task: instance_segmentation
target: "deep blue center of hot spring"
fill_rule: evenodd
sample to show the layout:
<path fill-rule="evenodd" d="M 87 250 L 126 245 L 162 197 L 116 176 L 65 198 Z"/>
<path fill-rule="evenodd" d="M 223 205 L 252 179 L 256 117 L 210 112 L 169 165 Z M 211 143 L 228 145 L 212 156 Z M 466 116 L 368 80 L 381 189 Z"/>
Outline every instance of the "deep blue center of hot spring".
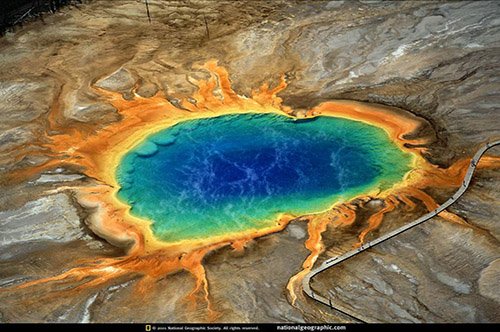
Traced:
<path fill-rule="evenodd" d="M 264 228 L 275 224 L 278 216 L 283 213 L 298 215 L 317 212 L 327 209 L 338 200 L 348 199 L 376 188 L 384 189 L 401 180 L 410 168 L 412 157 L 398 148 L 382 129 L 361 122 L 325 116 L 302 120 L 274 114 L 253 114 L 249 113 L 186 121 L 153 134 L 125 155 L 117 170 L 118 183 L 122 186 L 117 196 L 132 207 L 131 214 L 153 221 L 153 233 L 164 241 L 174 241 L 204 238 Z"/>

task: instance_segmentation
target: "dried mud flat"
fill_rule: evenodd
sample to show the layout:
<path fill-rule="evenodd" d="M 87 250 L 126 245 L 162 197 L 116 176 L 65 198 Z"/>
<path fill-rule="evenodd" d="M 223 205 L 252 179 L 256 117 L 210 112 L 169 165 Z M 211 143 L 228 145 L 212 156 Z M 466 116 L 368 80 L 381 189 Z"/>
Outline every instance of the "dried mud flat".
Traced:
<path fill-rule="evenodd" d="M 44 153 L 43 145 L 50 136 L 50 118 L 56 109 L 58 125 L 84 127 L 92 133 L 122 119 L 118 111 L 91 88 L 93 84 L 132 99 L 132 89 L 145 98 L 161 90 L 174 105 L 195 90 L 191 78 L 205 78 L 207 73 L 192 67 L 213 58 L 229 70 L 234 89 L 243 96 L 266 81 L 276 82 L 284 72 L 289 86 L 279 95 L 289 107 L 300 110 L 330 99 L 350 99 L 400 107 L 426 119 L 432 126 L 424 134 L 435 133 L 426 158 L 442 168 L 472 154 L 479 144 L 500 135 L 499 94 L 500 4 L 496 2 L 425 2 L 383 3 L 375 1 L 278 2 L 150 1 L 152 24 L 148 23 L 143 2 L 125 1 L 92 1 L 76 8 L 66 8 L 42 22 L 33 22 L 0 40 L 0 322 L 204 322 L 208 320 L 206 302 L 185 300 L 195 285 L 192 277 L 184 271 L 159 280 L 146 298 L 135 295 L 136 276 L 121 277 L 98 287 L 84 288 L 70 297 L 53 296 L 55 290 L 71 289 L 76 284 L 47 284 L 14 292 L 6 290 L 25 281 L 59 274 L 86 259 L 121 256 L 125 249 L 111 245 L 94 235 L 85 224 L 93 210 L 80 206 L 68 186 L 86 186 L 95 182 L 76 167 L 56 168 L 17 182 L 7 181 L 7 175 L 21 169 L 44 164 L 51 158 Z M 498 289 L 500 277 L 498 169 L 479 170 L 469 191 L 450 210 L 475 227 L 471 228 L 437 218 L 314 278 L 312 287 L 323 294 L 328 294 L 366 320 L 389 322 L 500 322 Z M 204 260 L 211 302 L 220 322 L 323 322 L 350 321 L 345 316 L 300 295 L 293 305 L 286 287 L 289 278 L 298 272 L 308 253 L 304 246 L 307 224 L 297 219 L 282 232 L 255 239 L 241 252 L 225 247 L 209 254 Z M 326 248 L 317 263 L 352 247 L 369 214 L 382 208 L 378 201 L 367 203 L 351 227 L 327 229 L 322 238 Z M 379 228 L 368 235 L 372 238 L 426 212 L 420 205 L 411 212 L 400 208 L 388 214 Z M 451 192 L 431 190 L 427 192 L 440 203 Z M 489 154 L 500 154 L 497 148 Z"/>

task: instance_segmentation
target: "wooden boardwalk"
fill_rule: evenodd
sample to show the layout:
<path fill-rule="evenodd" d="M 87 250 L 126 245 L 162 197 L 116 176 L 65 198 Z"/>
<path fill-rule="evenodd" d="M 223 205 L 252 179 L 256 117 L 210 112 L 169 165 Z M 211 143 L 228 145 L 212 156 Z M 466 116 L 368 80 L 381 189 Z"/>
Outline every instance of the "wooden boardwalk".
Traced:
<path fill-rule="evenodd" d="M 483 145 L 475 154 L 472 158 L 461 186 L 450 198 L 434 210 L 409 223 L 378 238 L 363 244 L 363 245 L 342 255 L 327 260 L 318 267 L 310 271 L 304 278 L 302 282 L 303 290 L 309 297 L 326 305 L 358 321 L 363 322 L 356 314 L 349 309 L 335 305 L 332 300 L 314 292 L 310 286 L 311 279 L 318 274 L 325 270 L 341 263 L 372 247 L 396 236 L 434 217 L 457 201 L 469 187 L 473 175 L 479 161 L 486 151 L 492 147 L 500 144 L 500 139 Z"/>

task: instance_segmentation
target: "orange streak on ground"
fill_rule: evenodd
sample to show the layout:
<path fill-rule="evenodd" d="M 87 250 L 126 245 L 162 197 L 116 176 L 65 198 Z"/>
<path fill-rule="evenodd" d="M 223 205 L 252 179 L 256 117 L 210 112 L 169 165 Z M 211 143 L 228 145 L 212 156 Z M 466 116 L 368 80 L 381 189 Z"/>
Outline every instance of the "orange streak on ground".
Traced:
<path fill-rule="evenodd" d="M 400 200 L 404 203 L 408 211 L 411 211 L 415 209 L 417 205 L 406 195 L 402 193 L 398 193 L 397 197 Z"/>
<path fill-rule="evenodd" d="M 355 221 L 356 217 L 355 207 L 347 204 L 343 204 L 336 208 L 340 214 L 341 215 L 337 215 L 337 217 L 340 223 L 344 226 L 348 226 L 352 225 Z"/>
<path fill-rule="evenodd" d="M 483 156 L 480 160 L 477 166 L 477 168 L 484 168 L 493 169 L 500 168 L 500 156 Z"/>
<path fill-rule="evenodd" d="M 232 105 L 234 104 L 241 105 L 241 97 L 232 89 L 229 77 L 229 74 L 225 68 L 218 66 L 216 61 L 209 61 L 202 67 L 210 72 L 215 74 L 218 78 L 218 82 L 220 87 L 223 99 L 225 105 Z"/>
<path fill-rule="evenodd" d="M 399 203 L 400 202 L 396 201 L 391 195 L 384 200 L 385 206 L 379 211 L 370 216 L 368 220 L 368 226 L 358 235 L 359 242 L 354 246 L 358 247 L 362 245 L 365 241 L 366 235 L 373 230 L 378 228 L 381 223 L 383 219 L 385 214 L 394 210 Z"/>
<path fill-rule="evenodd" d="M 434 210 L 439 206 L 432 197 L 423 191 L 419 189 L 415 188 L 409 188 L 408 193 L 413 197 L 423 202 L 429 212 Z M 460 217 L 450 212 L 445 210 L 438 214 L 438 216 L 449 221 L 469 227 L 474 227 L 468 223 Z"/>
<path fill-rule="evenodd" d="M 321 239 L 321 235 L 326 229 L 329 222 L 327 218 L 314 217 L 309 222 L 307 227 L 309 236 L 305 243 L 306 248 L 310 251 L 310 253 L 302 265 L 302 270 L 298 273 L 290 278 L 287 286 L 292 304 L 296 302 L 299 292 L 299 288 L 301 281 L 306 274 L 310 272 L 319 255 L 324 249 Z"/>
<path fill-rule="evenodd" d="M 232 246 L 234 250 L 241 252 L 245 250 L 244 249 L 247 244 L 250 240 L 251 239 L 240 239 L 242 240 L 237 240 L 232 242 L 231 245 Z"/>
<path fill-rule="evenodd" d="M 339 226 L 351 225 L 355 220 L 356 216 L 355 211 L 347 207 L 343 204 L 341 204 L 335 208 L 336 214 L 332 219 L 320 215 L 316 216 L 309 216 L 310 220 L 307 226 L 308 234 L 308 238 L 305 243 L 305 247 L 310 251 L 310 253 L 303 263 L 301 271 L 290 278 L 287 284 L 287 289 L 289 293 L 291 302 L 293 305 L 297 300 L 300 293 L 300 287 L 302 280 L 306 274 L 310 272 L 319 256 L 324 250 L 324 246 L 322 242 L 322 234 L 327 230 L 327 226 L 334 220 L 332 226 L 336 227 Z"/>
<path fill-rule="evenodd" d="M 432 137 L 423 137 L 416 139 L 410 139 L 406 137 L 416 131 L 426 124 L 426 121 L 408 112 L 402 112 L 401 110 L 385 106 L 373 104 L 369 105 L 363 103 L 352 101 L 335 101 L 333 102 L 325 102 L 313 108 L 309 112 L 312 116 L 327 115 L 360 121 L 383 128 L 388 134 L 391 139 L 402 148 L 406 150 L 404 144 L 418 145 L 431 143 Z M 413 151 L 418 150 L 414 148 Z"/>
<path fill-rule="evenodd" d="M 278 108 L 282 107 L 282 99 L 279 97 L 277 97 L 277 93 L 278 93 L 286 88 L 287 84 L 285 80 L 285 76 L 283 74 L 280 78 L 280 82 L 274 89 L 269 89 L 269 84 L 265 83 L 257 90 L 252 90 L 252 99 L 259 103 L 261 105 L 269 105 Z"/>

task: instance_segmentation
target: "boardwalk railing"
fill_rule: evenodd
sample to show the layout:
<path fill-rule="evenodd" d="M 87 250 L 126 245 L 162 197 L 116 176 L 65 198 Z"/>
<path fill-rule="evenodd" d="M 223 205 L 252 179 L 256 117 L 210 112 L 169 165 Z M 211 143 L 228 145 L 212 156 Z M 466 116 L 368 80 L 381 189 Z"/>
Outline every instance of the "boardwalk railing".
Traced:
<path fill-rule="evenodd" d="M 378 238 L 368 242 L 359 247 L 344 254 L 325 261 L 319 267 L 312 270 L 306 275 L 302 281 L 303 290 L 309 297 L 326 305 L 358 321 L 364 322 L 356 314 L 349 309 L 332 304 L 332 300 L 315 293 L 310 286 L 311 279 L 315 276 L 323 271 L 336 265 L 370 248 L 396 236 L 434 217 L 449 207 L 462 196 L 469 186 L 474 172 L 479 161 L 486 151 L 492 147 L 500 144 L 500 139 L 484 145 L 476 152 L 471 161 L 461 186 L 450 198 L 434 210 L 409 223 Z"/>

